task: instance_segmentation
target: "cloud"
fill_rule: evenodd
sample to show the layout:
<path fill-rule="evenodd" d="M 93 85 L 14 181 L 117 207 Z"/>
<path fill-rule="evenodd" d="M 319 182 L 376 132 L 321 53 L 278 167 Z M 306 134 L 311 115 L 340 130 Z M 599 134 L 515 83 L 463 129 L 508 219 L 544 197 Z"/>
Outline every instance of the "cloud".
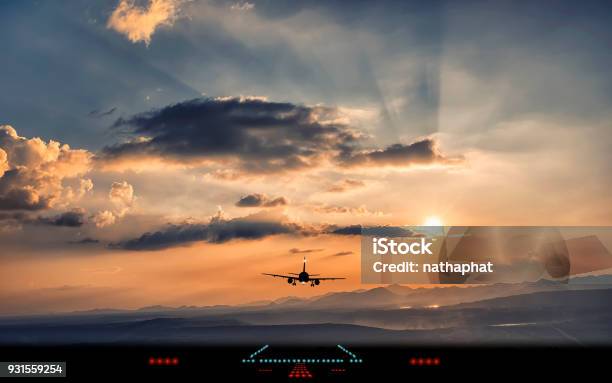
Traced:
<path fill-rule="evenodd" d="M 203 242 L 219 244 L 239 239 L 248 240 L 255 240 L 264 238 L 269 236 L 285 234 L 303 236 L 330 235 L 362 235 L 362 226 L 358 225 L 342 227 L 327 224 L 311 225 L 290 221 L 284 214 L 277 212 L 263 211 L 251 215 L 231 219 L 224 216 L 224 212 L 220 211 L 207 222 L 186 222 L 167 225 L 159 230 L 145 233 L 137 237 L 109 244 L 109 248 L 129 250 L 149 251 L 189 245 L 195 242 Z M 401 227 L 389 226 L 363 227 L 369 232 L 375 231 L 377 235 L 395 237 L 410 236 L 414 234 L 409 230 Z M 293 248 L 288 251 L 293 254 L 316 252 L 324 249 L 303 249 Z"/>
<path fill-rule="evenodd" d="M 4 150 L 0 148 L 0 177 L 2 177 L 6 171 L 10 168 L 8 162 L 8 154 Z"/>
<path fill-rule="evenodd" d="M 365 183 L 363 181 L 351 179 L 344 179 L 330 186 L 327 190 L 328 192 L 339 193 L 358 188 L 364 187 Z"/>
<path fill-rule="evenodd" d="M 343 214 L 366 215 L 372 215 L 381 216 L 385 214 L 377 210 L 373 212 L 368 210 L 366 206 L 362 205 L 358 207 L 343 206 L 333 205 L 315 205 L 310 208 L 314 211 L 318 213 L 333 214 Z"/>
<path fill-rule="evenodd" d="M 352 167 L 357 166 L 365 167 L 404 166 L 431 164 L 435 163 L 442 164 L 450 164 L 462 162 L 462 157 L 455 157 L 451 158 L 443 156 L 436 148 L 436 143 L 432 138 L 427 138 L 410 144 L 394 144 L 383 149 L 369 150 L 348 150 L 342 153 L 340 163 L 344 166 Z"/>
<path fill-rule="evenodd" d="M 35 225 L 45 225 L 67 227 L 82 227 L 86 222 L 86 213 L 84 209 L 76 208 L 76 209 L 50 216 L 35 216 L 30 213 L 18 212 L 0 213 L 0 223 L 4 225 L 11 225 L 15 227 L 18 227 L 24 224 Z"/>
<path fill-rule="evenodd" d="M 344 256 L 353 254 L 353 251 L 341 251 L 343 252 L 338 252 L 331 255 L 333 256 Z"/>
<path fill-rule="evenodd" d="M 66 212 L 50 217 L 40 217 L 37 219 L 37 223 L 55 226 L 74 227 L 79 227 L 85 224 L 85 211 L 82 209 L 77 209 L 70 211 Z"/>
<path fill-rule="evenodd" d="M 126 181 L 120 182 L 113 182 L 110 189 L 109 193 L 109 197 L 112 203 L 121 211 L 125 211 L 131 207 L 134 201 L 134 191 L 133 186 Z"/>
<path fill-rule="evenodd" d="M 81 244 L 85 245 L 86 244 L 98 244 L 100 241 L 98 239 L 90 238 L 92 237 L 87 237 L 80 240 L 72 241 L 67 242 L 70 244 L 74 244 L 76 245 Z"/>
<path fill-rule="evenodd" d="M 271 198 L 264 194 L 254 193 L 256 194 L 250 194 L 246 196 L 241 198 L 235 205 L 238 207 L 270 207 L 283 206 L 288 204 L 287 198 L 280 196 L 282 197 Z"/>
<path fill-rule="evenodd" d="M 0 221 L 5 221 L 18 220 L 22 221 L 29 217 L 29 215 L 25 213 L 21 212 L 0 212 Z"/>
<path fill-rule="evenodd" d="M 364 149 L 366 136 L 350 126 L 337 108 L 321 106 L 308 106 L 269 101 L 254 97 L 226 97 L 194 99 L 117 120 L 113 126 L 114 130 L 127 135 L 128 141 L 104 147 L 98 158 L 104 166 L 123 165 L 128 166 L 135 161 L 148 161 L 155 160 L 197 167 L 208 167 L 211 174 L 220 173 L 233 179 L 245 174 L 276 174 L 289 171 L 309 169 L 324 165 L 361 166 L 408 166 L 431 163 L 449 163 L 448 159 L 436 151 L 434 139 L 426 139 L 409 145 L 397 144 L 384 149 Z"/>
<path fill-rule="evenodd" d="M 396 226 L 371 226 L 363 227 L 360 225 L 353 225 L 341 227 L 334 226 L 332 225 L 325 231 L 330 234 L 341 235 L 362 235 L 362 234 L 391 237 L 408 237 L 415 236 L 415 233 L 408 229 Z"/>
<path fill-rule="evenodd" d="M 26 185 L 18 189 L 10 189 L 0 196 L 0 210 L 40 210 L 49 208 L 50 204 L 50 198 L 39 195 L 37 191 L 32 186 Z"/>
<path fill-rule="evenodd" d="M 133 205 L 136 198 L 134 194 L 134 187 L 126 181 L 122 181 L 120 182 L 113 182 L 109 191 L 108 197 L 112 205 L 112 209 L 107 209 L 98 211 L 91 217 L 91 221 L 99 228 L 106 227 L 115 224 L 118 218 L 122 217 L 129 212 Z"/>
<path fill-rule="evenodd" d="M 133 43 L 143 42 L 147 45 L 150 44 L 152 36 L 158 27 L 163 26 L 172 26 L 177 17 L 182 0 L 149 0 L 146 7 L 136 5 L 135 0 L 121 0 L 112 13 L 107 23 L 107 28 L 112 29 L 124 35 Z"/>
<path fill-rule="evenodd" d="M 77 201 L 82 199 L 86 195 L 92 191 L 94 187 L 93 181 L 88 178 L 80 178 L 77 184 L 72 186 L 68 185 L 64 186 L 63 198 L 66 202 L 71 201 Z M 77 181 L 76 179 L 72 181 Z M 71 183 L 74 184 L 74 182 Z"/>
<path fill-rule="evenodd" d="M 207 98 L 190 100 L 116 121 L 114 129 L 123 128 L 133 140 L 104 148 L 102 155 L 104 160 L 156 157 L 163 157 L 168 161 L 196 164 L 222 165 L 224 169 L 231 168 L 248 173 L 275 173 L 314 167 L 347 145 L 356 144 L 359 134 L 337 120 L 337 113 L 333 108 L 300 106 L 289 103 L 269 102 L 258 98 L 248 97 L 230 98 Z"/>
<path fill-rule="evenodd" d="M 96 118 L 100 118 L 112 115 L 117 109 L 117 107 L 113 107 L 107 110 L 92 110 L 88 115 L 89 117 Z"/>
<path fill-rule="evenodd" d="M 107 210 L 103 210 L 96 213 L 92 216 L 92 220 L 96 226 L 96 227 L 101 228 L 115 224 L 116 218 L 112 211 Z"/>
<path fill-rule="evenodd" d="M 181 246 L 200 241 L 211 243 L 223 243 L 237 239 L 247 239 L 252 240 L 280 234 L 310 235 L 316 233 L 310 228 L 296 223 L 290 222 L 285 217 L 258 213 L 249 216 L 231 219 L 227 219 L 220 215 L 215 216 L 206 223 L 191 223 L 171 224 L 160 230 L 153 232 L 147 232 L 139 237 L 112 244 L 109 247 L 130 250 L 159 250 L 177 246 Z"/>
<path fill-rule="evenodd" d="M 255 8 L 255 4 L 254 4 L 247 1 L 241 3 L 239 2 L 234 3 L 230 6 L 230 10 L 244 12 L 253 10 Z"/>
<path fill-rule="evenodd" d="M 77 191 L 78 198 L 82 198 L 85 194 L 93 190 L 94 185 L 92 180 L 87 178 L 82 178 L 84 179 L 79 180 L 79 184 L 78 193 Z"/>
<path fill-rule="evenodd" d="M 77 199 L 93 187 L 91 180 L 80 181 L 79 191 L 75 194 L 72 188 L 64 186 L 64 180 L 76 179 L 90 170 L 92 154 L 86 150 L 72 149 L 67 145 L 51 140 L 47 143 L 38 137 L 29 139 L 18 135 L 15 129 L 8 125 L 1 125 L 0 130 L 0 210 L 39 210 L 64 206 Z"/>
<path fill-rule="evenodd" d="M 359 225 L 349 225 L 351 226 L 339 227 L 333 227 L 329 230 L 330 234 L 343 235 L 361 235 L 362 231 L 362 227 Z"/>
<path fill-rule="evenodd" d="M 23 223 L 30 219 L 30 216 L 22 212 L 0 212 L 0 233 L 5 232 L 13 232 L 21 229 Z"/>
<path fill-rule="evenodd" d="M 323 251 L 323 249 L 305 249 L 293 248 L 288 251 L 292 254 L 303 254 L 317 252 Z"/>

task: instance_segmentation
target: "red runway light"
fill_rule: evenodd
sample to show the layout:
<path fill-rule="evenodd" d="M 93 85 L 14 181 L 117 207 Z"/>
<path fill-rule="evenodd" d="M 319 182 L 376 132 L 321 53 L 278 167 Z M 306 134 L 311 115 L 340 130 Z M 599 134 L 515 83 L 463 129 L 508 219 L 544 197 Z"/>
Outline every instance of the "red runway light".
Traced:
<path fill-rule="evenodd" d="M 290 372 L 288 376 L 290 378 L 310 378 L 314 377 L 312 375 L 305 365 L 305 364 L 301 363 L 297 363 Z"/>
<path fill-rule="evenodd" d="M 409 362 L 411 366 L 436 366 L 440 365 L 440 358 L 438 357 L 425 357 L 427 358 L 422 357 L 416 358 L 417 357 L 413 357 L 411 358 L 410 358 Z"/>
<path fill-rule="evenodd" d="M 149 365 L 167 365 L 165 366 L 173 365 L 175 366 L 179 364 L 179 358 L 177 357 L 169 358 L 171 357 L 164 357 L 166 358 L 158 357 L 150 357 L 148 360 Z"/>

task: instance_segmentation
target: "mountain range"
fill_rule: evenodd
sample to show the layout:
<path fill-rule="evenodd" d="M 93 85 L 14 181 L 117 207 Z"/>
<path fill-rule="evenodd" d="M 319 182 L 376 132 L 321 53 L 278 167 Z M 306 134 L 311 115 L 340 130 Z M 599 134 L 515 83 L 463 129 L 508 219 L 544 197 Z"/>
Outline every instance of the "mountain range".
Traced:
<path fill-rule="evenodd" d="M 398 285 L 327 294 L 306 299 L 291 297 L 236 306 L 180 307 L 151 306 L 135 310 L 102 309 L 59 314 L 0 318 L 0 344 L 19 344 L 178 343 L 211 344 L 307 343 L 385 344 L 389 343 L 432 344 L 492 344 L 505 343 L 570 344 L 612 344 L 612 288 L 612 275 L 593 277 L 575 278 L 568 284 L 541 280 L 534 283 L 485 285 L 460 287 L 416 288 Z"/>

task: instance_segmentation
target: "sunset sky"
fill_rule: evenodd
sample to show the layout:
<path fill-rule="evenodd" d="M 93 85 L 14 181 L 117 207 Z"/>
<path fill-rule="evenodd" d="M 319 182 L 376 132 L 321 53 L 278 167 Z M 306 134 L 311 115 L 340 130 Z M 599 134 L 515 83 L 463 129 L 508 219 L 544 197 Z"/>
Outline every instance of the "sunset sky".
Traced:
<path fill-rule="evenodd" d="M 360 283 L 359 236 L 347 234 L 354 225 L 612 225 L 612 107 L 612 32 L 605 5 L 561 1 L 551 8 L 547 2 L 445 1 L 358 1 L 84 0 L 67 2 L 22 0 L 0 2 L 1 63 L 0 67 L 0 315 L 105 308 L 136 308 L 151 305 L 189 305 L 238 304 L 292 295 L 305 296 L 369 287 Z M 298 272 L 306 255 L 312 272 L 348 278 L 314 287 L 290 285 L 260 274 Z"/>

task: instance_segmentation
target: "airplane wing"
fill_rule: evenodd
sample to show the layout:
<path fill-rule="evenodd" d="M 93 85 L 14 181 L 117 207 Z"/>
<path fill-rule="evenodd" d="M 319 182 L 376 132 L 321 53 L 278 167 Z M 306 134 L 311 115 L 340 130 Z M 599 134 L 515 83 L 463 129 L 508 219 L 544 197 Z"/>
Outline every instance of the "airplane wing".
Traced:
<path fill-rule="evenodd" d="M 312 279 L 323 280 L 342 280 L 347 278 L 337 277 L 325 277 L 321 278 L 317 277 Z"/>
<path fill-rule="evenodd" d="M 263 273 L 261 274 L 270 276 L 283 278 L 290 279 L 296 279 L 296 276 L 291 276 L 275 274 L 265 273 Z"/>

